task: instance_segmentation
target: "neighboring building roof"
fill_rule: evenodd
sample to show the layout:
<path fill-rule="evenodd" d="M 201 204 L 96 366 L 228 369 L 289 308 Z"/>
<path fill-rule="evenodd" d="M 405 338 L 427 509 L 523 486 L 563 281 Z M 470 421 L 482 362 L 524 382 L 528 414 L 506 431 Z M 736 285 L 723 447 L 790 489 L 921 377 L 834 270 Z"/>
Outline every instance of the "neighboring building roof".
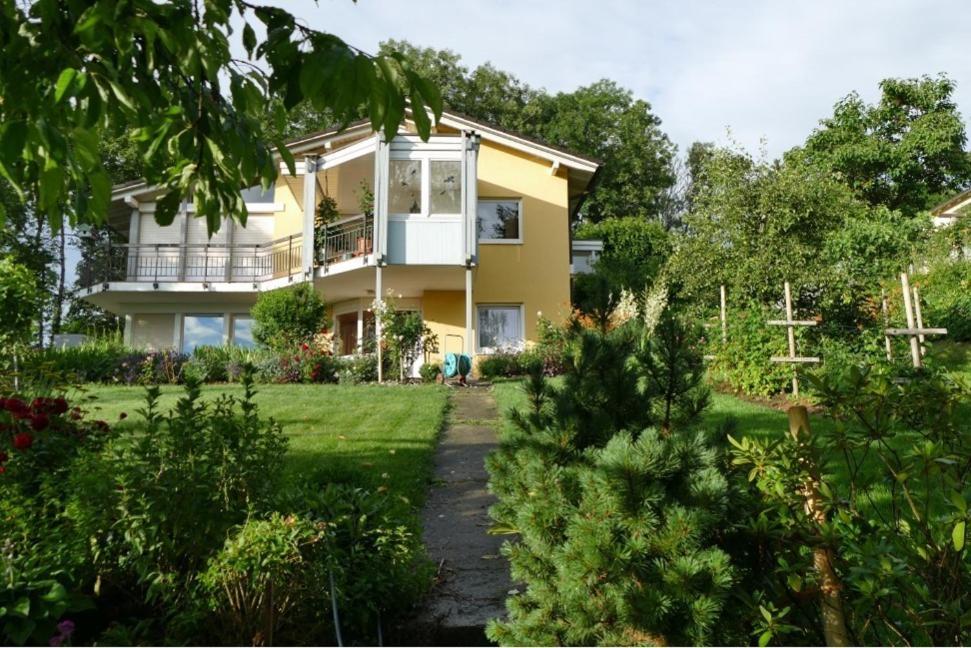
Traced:
<path fill-rule="evenodd" d="M 931 215 L 936 217 L 945 216 L 955 217 L 962 215 L 958 212 L 971 205 L 971 189 L 964 191 L 932 208 L 930 211 Z"/>

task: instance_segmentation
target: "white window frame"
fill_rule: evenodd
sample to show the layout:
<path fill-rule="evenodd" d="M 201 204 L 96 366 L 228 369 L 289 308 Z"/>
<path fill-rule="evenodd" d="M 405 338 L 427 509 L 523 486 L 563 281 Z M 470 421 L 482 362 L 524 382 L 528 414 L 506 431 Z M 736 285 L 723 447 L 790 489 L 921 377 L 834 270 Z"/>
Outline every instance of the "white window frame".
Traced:
<path fill-rule="evenodd" d="M 522 198 L 498 198 L 490 197 L 488 198 L 479 198 L 476 205 L 476 235 L 478 243 L 486 245 L 519 245 L 523 244 L 524 234 L 524 223 L 523 202 Z M 478 232 L 478 209 L 480 204 L 487 203 L 510 203 L 514 202 L 518 204 L 518 228 L 519 236 L 515 239 L 500 239 L 482 238 Z"/>
<path fill-rule="evenodd" d="M 514 351 L 519 352 L 525 350 L 526 337 L 525 334 L 525 308 L 523 303 L 477 303 L 475 311 L 475 329 L 474 333 L 476 353 L 484 355 L 491 355 L 503 351 Z M 504 348 L 484 347 L 480 346 L 480 333 L 479 326 L 481 309 L 499 308 L 508 309 L 517 308 L 519 311 L 519 343 L 517 347 L 508 349 Z"/>
<path fill-rule="evenodd" d="M 419 161 L 421 172 L 421 185 L 420 189 L 421 209 L 418 213 L 389 212 L 388 216 L 394 220 L 441 218 L 451 220 L 462 216 L 461 212 L 433 214 L 431 212 L 431 174 L 430 170 L 431 162 L 456 162 L 460 164 L 460 179 L 461 177 L 461 157 L 459 153 L 452 154 L 447 152 L 437 151 L 423 151 L 419 149 L 407 151 L 392 151 L 389 157 L 389 161 Z M 390 182 L 390 169 L 388 169 L 388 177 Z"/>

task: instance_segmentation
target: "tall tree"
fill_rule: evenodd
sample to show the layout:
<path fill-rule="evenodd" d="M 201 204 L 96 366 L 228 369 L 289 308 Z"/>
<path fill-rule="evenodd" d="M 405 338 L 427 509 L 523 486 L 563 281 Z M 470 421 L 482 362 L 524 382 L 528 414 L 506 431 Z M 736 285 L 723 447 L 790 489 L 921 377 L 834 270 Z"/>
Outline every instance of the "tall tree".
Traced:
<path fill-rule="evenodd" d="M 874 205 L 884 205 L 910 215 L 929 208 L 942 197 L 971 185 L 971 160 L 964 149 L 967 140 L 965 127 L 953 98 L 955 84 L 949 77 L 942 76 L 907 79 L 886 79 L 880 83 L 881 97 L 877 104 L 866 104 L 856 92 L 837 102 L 832 117 L 823 120 L 804 145 L 805 152 L 813 163 L 835 172 L 862 198 Z"/>
<path fill-rule="evenodd" d="M 675 148 L 660 128 L 661 123 L 647 102 L 634 98 L 631 92 L 606 79 L 572 91 L 553 94 L 531 87 L 514 76 L 487 63 L 472 70 L 462 65 L 460 56 L 451 51 L 417 47 L 404 41 L 389 41 L 382 44 L 382 51 L 402 51 L 417 70 L 440 85 L 444 103 L 455 111 L 601 160 L 604 164 L 599 184 L 584 206 L 584 218 L 593 222 L 612 217 L 636 217 L 662 220 L 671 210 L 669 191 L 676 179 L 673 167 Z"/>

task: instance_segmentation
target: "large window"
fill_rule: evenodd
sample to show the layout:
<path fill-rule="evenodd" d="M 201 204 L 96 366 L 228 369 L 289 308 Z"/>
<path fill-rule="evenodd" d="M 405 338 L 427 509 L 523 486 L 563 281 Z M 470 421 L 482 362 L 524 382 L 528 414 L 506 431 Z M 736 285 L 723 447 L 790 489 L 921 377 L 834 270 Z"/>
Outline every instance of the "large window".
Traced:
<path fill-rule="evenodd" d="M 522 243 L 522 217 L 521 202 L 517 200 L 479 200 L 477 208 L 478 236 L 480 241 L 488 243 Z"/>
<path fill-rule="evenodd" d="M 267 190 L 263 190 L 262 185 L 256 185 L 241 190 L 241 196 L 244 202 L 252 204 L 259 203 L 273 203 L 275 195 L 275 187 L 271 186 Z"/>
<path fill-rule="evenodd" d="M 242 315 L 233 316 L 232 330 L 233 344 L 240 347 L 247 348 L 251 348 L 255 346 L 255 341 L 253 337 L 253 320 L 250 316 Z"/>
<path fill-rule="evenodd" d="M 417 214 L 422 212 L 422 160 L 391 160 L 389 168 L 390 172 L 389 178 L 388 209 L 390 214 Z"/>
<path fill-rule="evenodd" d="M 478 307 L 478 325 L 477 336 L 479 352 L 484 353 L 491 353 L 503 350 L 521 350 L 524 343 L 523 316 L 521 305 L 484 305 Z"/>
<path fill-rule="evenodd" d="M 461 161 L 451 161 L 431 160 L 430 165 L 430 214 L 461 214 Z"/>
<path fill-rule="evenodd" d="M 185 315 L 183 319 L 183 332 L 182 353 L 191 354 L 197 346 L 210 345 L 221 346 L 224 342 L 224 319 L 222 315 L 199 314 L 201 315 Z"/>

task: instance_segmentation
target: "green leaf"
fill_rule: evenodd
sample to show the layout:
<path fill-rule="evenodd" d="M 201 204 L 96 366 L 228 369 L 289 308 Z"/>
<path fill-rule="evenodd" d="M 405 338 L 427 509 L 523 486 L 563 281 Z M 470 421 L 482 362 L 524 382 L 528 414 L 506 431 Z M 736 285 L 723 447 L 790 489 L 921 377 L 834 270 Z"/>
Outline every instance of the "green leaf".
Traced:
<path fill-rule="evenodd" d="M 89 217 L 92 222 L 99 223 L 104 222 L 110 205 L 112 185 L 110 176 L 103 170 L 99 170 L 89 174 L 89 181 L 91 188 L 91 200 L 88 210 Z"/>
<path fill-rule="evenodd" d="M 282 141 L 278 141 L 276 144 L 277 149 L 290 174 L 295 175 L 296 174 L 295 167 L 295 161 L 292 153 Z"/>
<path fill-rule="evenodd" d="M 245 23 L 243 28 L 242 41 L 248 55 L 252 58 L 254 50 L 257 44 L 257 41 L 255 32 L 249 23 Z"/>
<path fill-rule="evenodd" d="M 66 600 L 67 596 L 67 590 L 58 582 L 54 582 L 48 592 L 41 597 L 42 600 L 46 602 L 60 602 Z"/>
<path fill-rule="evenodd" d="M 30 597 L 22 596 L 15 602 L 11 609 L 12 612 L 18 615 L 25 617 L 29 616 L 31 605 Z"/>
<path fill-rule="evenodd" d="M 770 611 L 766 608 L 760 604 L 759 609 L 761 614 L 766 621 L 772 623 L 772 615 Z"/>
<path fill-rule="evenodd" d="M 75 156 L 83 170 L 87 171 L 97 166 L 100 162 L 99 140 L 97 136 L 93 131 L 81 128 L 77 128 L 73 134 L 73 140 Z"/>
<path fill-rule="evenodd" d="M 54 101 L 55 104 L 59 103 L 73 88 L 74 82 L 78 74 L 77 70 L 69 67 L 64 69 L 60 74 L 55 84 Z"/>
<path fill-rule="evenodd" d="M 955 550 L 959 552 L 962 551 L 965 545 L 965 537 L 966 521 L 962 520 L 955 525 L 952 531 L 952 540 Z"/>
<path fill-rule="evenodd" d="M 155 221 L 162 226 L 167 226 L 172 224 L 178 211 L 180 202 L 180 194 L 175 191 L 170 191 L 156 201 Z"/>
<path fill-rule="evenodd" d="M 4 626 L 4 633 L 11 638 L 16 645 L 24 645 L 36 627 L 36 623 L 30 619 L 22 618 L 15 618 L 9 620 Z"/>
<path fill-rule="evenodd" d="M 952 503 L 958 510 L 962 515 L 966 514 L 967 510 L 967 504 L 963 494 L 956 490 L 951 492 L 949 497 Z"/>
<path fill-rule="evenodd" d="M 771 630 L 767 630 L 760 635 L 758 643 L 759 643 L 759 646 L 763 648 L 769 644 L 772 638 L 773 634 Z"/>

